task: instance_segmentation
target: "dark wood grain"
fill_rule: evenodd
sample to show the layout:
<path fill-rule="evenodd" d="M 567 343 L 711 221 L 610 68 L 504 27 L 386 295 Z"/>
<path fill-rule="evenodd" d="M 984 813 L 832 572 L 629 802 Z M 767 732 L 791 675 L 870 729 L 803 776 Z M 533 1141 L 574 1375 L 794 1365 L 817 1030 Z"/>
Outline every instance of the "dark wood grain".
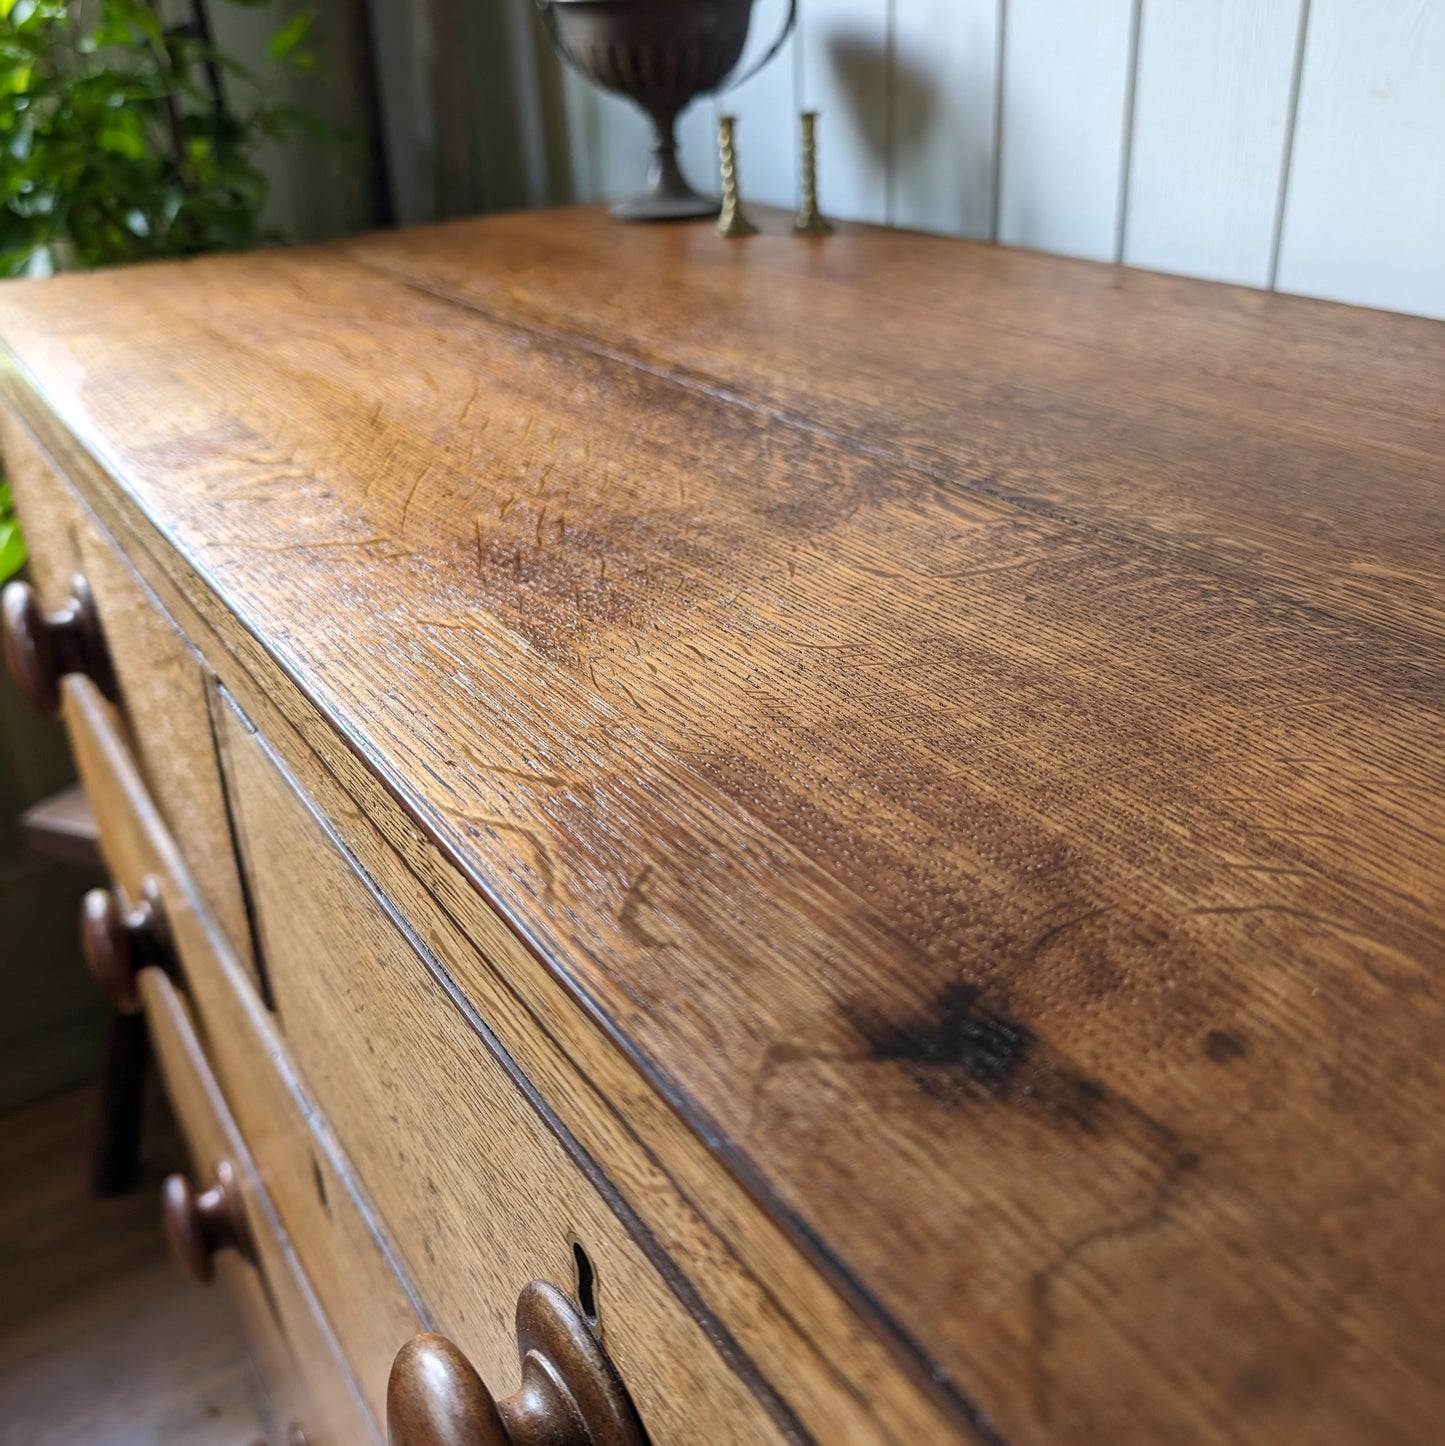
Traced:
<path fill-rule="evenodd" d="M 4 386 L 27 416 L 52 408 L 175 559 L 267 653 L 713 1148 L 966 1423 L 1010 1441 L 1435 1441 L 1445 1403 L 1445 1258 L 1431 1249 L 1445 1192 L 1445 1020 L 1438 997 L 1445 905 L 1440 442 L 1445 330 L 1433 324 L 874 231 L 724 250 L 699 230 L 624 235 L 580 211 L 307 251 L 14 286 L 0 293 L 0 333 L 19 362 Z"/>

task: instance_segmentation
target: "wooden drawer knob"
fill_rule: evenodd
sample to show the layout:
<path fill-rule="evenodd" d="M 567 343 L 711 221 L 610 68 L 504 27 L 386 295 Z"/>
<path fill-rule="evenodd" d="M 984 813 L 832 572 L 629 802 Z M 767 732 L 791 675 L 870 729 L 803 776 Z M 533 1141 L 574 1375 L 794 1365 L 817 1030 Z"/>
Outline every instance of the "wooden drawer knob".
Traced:
<path fill-rule="evenodd" d="M 140 901 L 129 909 L 116 890 L 94 889 L 85 894 L 82 906 L 81 929 L 82 950 L 90 972 L 115 1010 L 125 1014 L 136 1014 L 141 1007 L 136 982 L 140 969 L 149 965 L 158 966 L 175 978 L 174 959 L 171 938 L 156 881 L 147 879 Z"/>
<path fill-rule="evenodd" d="M 113 703 L 118 697 L 110 661 L 87 581 L 79 574 L 72 580 L 70 596 L 60 608 L 48 613 L 44 611 L 31 584 L 15 580 L 6 585 L 0 599 L 0 613 L 3 617 L 3 644 L 7 665 L 25 699 L 47 717 L 58 711 L 61 679 L 68 674 L 86 674 Z"/>
<path fill-rule="evenodd" d="M 247 1262 L 255 1264 L 255 1251 L 233 1167 L 228 1161 L 218 1163 L 214 1183 L 198 1196 L 186 1176 L 174 1173 L 165 1180 L 162 1190 L 162 1213 L 166 1235 L 175 1258 L 198 1280 L 207 1284 L 214 1276 L 214 1254 L 223 1249 L 235 1249 Z"/>
<path fill-rule="evenodd" d="M 536 1280 L 524 1288 L 517 1304 L 516 1323 L 523 1382 L 515 1395 L 496 1401 L 466 1357 L 444 1336 L 420 1334 L 403 1347 L 394 1361 L 387 1390 L 388 1446 L 645 1446 L 646 1436 L 619 1375 L 575 1305 L 560 1289 Z"/>

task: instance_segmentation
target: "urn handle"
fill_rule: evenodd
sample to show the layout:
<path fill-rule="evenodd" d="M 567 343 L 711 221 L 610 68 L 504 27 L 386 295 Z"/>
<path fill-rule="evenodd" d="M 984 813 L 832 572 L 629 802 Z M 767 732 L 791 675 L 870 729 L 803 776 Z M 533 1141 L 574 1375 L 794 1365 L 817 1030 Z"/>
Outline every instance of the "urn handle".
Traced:
<path fill-rule="evenodd" d="M 89 971 L 114 1009 L 123 1014 L 136 1014 L 141 1007 L 136 982 L 140 968 L 155 964 L 174 977 L 175 963 L 171 937 L 156 880 L 147 878 L 139 902 L 129 908 L 117 890 L 93 889 L 85 895 L 82 905 L 81 930 L 82 951 Z"/>
<path fill-rule="evenodd" d="M 0 613 L 3 617 L 3 646 L 8 667 L 23 696 L 38 711 L 48 716 L 58 711 L 61 678 L 75 672 L 88 676 L 111 702 L 118 700 L 114 676 L 88 583 L 82 575 L 73 577 L 69 596 L 59 608 L 45 612 L 33 587 L 25 581 L 8 582 L 0 599 Z"/>
<path fill-rule="evenodd" d="M 165 1232 L 174 1257 L 199 1281 L 207 1284 L 214 1276 L 214 1257 L 221 1249 L 234 1249 L 251 1265 L 257 1259 L 234 1168 L 229 1161 L 220 1161 L 212 1185 L 198 1195 L 189 1179 L 178 1173 L 168 1177 L 162 1187 L 162 1213 Z"/>
<path fill-rule="evenodd" d="M 798 14 L 798 0 L 790 0 L 789 8 L 781 31 L 766 52 L 742 74 L 726 84 L 724 93 L 737 88 L 759 73 L 779 52 L 795 28 Z"/>
<path fill-rule="evenodd" d="M 522 1381 L 515 1395 L 496 1400 L 464 1354 L 447 1338 L 432 1334 L 417 1335 L 400 1350 L 393 1365 L 387 1391 L 388 1446 L 646 1446 L 647 1438 L 618 1373 L 578 1309 L 562 1291 L 548 1283 L 535 1280 L 523 1289 L 517 1304 L 516 1323 Z"/>

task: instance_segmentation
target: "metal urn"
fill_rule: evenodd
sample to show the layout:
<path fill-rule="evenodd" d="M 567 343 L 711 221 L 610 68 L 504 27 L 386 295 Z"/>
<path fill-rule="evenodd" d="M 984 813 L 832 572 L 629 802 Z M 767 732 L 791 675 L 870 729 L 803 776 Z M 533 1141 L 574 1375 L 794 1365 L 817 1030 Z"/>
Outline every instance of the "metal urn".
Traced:
<path fill-rule="evenodd" d="M 594 83 L 629 97 L 650 115 L 655 130 L 647 186 L 640 195 L 612 207 L 612 215 L 625 220 L 670 220 L 717 215 L 719 201 L 691 189 L 678 166 L 675 133 L 676 118 L 698 96 L 722 89 L 739 62 L 748 35 L 753 0 L 537 0 L 540 15 L 561 57 Z M 796 21 L 797 0 L 791 0 L 782 32 L 761 59 L 733 84 L 744 81 L 775 56 Z"/>

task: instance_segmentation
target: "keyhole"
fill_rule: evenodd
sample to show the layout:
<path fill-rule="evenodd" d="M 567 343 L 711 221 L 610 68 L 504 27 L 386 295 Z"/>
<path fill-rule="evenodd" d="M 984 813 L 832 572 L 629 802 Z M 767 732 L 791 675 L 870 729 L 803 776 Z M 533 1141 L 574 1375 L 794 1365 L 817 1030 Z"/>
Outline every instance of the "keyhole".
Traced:
<path fill-rule="evenodd" d="M 571 1243 L 573 1257 L 575 1284 L 575 1295 L 583 1315 L 595 1333 L 599 1330 L 599 1314 L 597 1302 L 597 1279 L 595 1267 L 588 1253 L 579 1240 L 573 1237 Z"/>

